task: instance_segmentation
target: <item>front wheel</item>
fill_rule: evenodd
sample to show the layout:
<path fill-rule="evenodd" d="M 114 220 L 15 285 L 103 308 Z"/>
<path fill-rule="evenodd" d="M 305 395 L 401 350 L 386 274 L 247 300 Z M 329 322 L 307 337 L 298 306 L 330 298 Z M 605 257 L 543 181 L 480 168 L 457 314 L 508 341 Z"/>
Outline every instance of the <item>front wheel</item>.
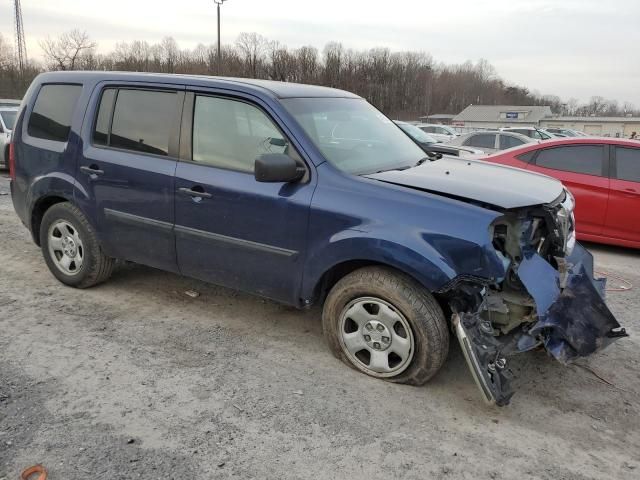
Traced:
<path fill-rule="evenodd" d="M 440 369 L 446 358 L 449 346 L 449 334 L 444 314 L 433 296 L 410 277 L 385 267 L 367 267 L 355 271 L 341 279 L 331 290 L 326 300 L 323 311 L 323 329 L 330 347 L 335 356 L 350 366 L 371 376 L 394 382 L 416 385 L 423 385 Z"/>

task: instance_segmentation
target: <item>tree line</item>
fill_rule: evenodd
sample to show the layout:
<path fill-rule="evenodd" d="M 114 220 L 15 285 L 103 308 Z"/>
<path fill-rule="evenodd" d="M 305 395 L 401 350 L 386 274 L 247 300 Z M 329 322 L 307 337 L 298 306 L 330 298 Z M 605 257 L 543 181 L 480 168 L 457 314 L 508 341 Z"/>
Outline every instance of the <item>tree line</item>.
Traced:
<path fill-rule="evenodd" d="M 361 95 L 392 118 L 415 119 L 420 116 L 437 113 L 457 114 L 470 104 L 501 105 L 549 105 L 554 113 L 568 115 L 619 115 L 639 112 L 629 102 L 619 105 L 617 101 L 595 96 L 586 104 L 580 105 L 576 99 L 563 100 L 554 95 L 540 95 L 524 87 L 510 84 L 498 76 L 491 64 L 485 60 L 455 64 L 436 63 L 430 54 L 422 52 L 393 52 L 386 48 L 355 50 L 346 48 L 340 43 L 330 42 L 321 50 L 309 45 L 294 49 L 256 33 L 241 33 L 233 45 L 222 45 L 219 62 L 216 44 L 200 44 L 192 49 L 181 49 L 173 37 L 166 37 L 159 43 L 137 41 L 117 43 L 113 51 L 103 54 L 97 53 L 97 45 L 85 31 L 73 30 L 40 42 L 44 62 L 30 61 L 24 72 L 20 72 L 14 59 L 12 46 L 0 34 L 0 98 L 21 98 L 31 81 L 38 73 L 48 70 L 104 70 L 216 75 L 257 78 L 322 85 L 348 90 Z"/>

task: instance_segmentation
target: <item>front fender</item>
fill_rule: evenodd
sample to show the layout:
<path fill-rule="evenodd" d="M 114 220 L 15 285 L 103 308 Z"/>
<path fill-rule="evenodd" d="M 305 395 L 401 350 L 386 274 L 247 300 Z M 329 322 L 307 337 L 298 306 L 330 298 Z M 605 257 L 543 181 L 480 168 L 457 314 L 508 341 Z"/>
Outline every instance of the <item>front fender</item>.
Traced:
<path fill-rule="evenodd" d="M 312 298 L 324 274 L 340 264 L 355 261 L 362 261 L 383 264 L 397 269 L 411 276 L 430 291 L 435 292 L 441 289 L 461 275 L 470 275 L 489 279 L 504 275 L 504 266 L 491 247 L 478 245 L 465 240 L 419 232 L 414 232 L 412 243 L 420 248 L 413 248 L 395 241 L 377 236 L 375 233 L 349 229 L 335 235 L 321 248 L 311 252 L 307 259 L 302 288 L 302 298 Z"/>

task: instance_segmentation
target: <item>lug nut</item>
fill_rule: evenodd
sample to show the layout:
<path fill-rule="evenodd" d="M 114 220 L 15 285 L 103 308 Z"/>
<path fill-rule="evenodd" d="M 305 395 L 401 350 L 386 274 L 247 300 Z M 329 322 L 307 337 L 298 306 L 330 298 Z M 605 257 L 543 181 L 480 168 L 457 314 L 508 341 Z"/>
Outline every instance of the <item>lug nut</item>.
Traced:
<path fill-rule="evenodd" d="M 377 328 L 377 330 L 381 332 L 382 331 L 383 331 L 385 327 L 381 324 L 378 324 L 376 328 Z"/>
<path fill-rule="evenodd" d="M 382 342 L 387 343 L 389 343 L 389 337 L 383 336 L 382 337 Z"/>
<path fill-rule="evenodd" d="M 375 343 L 374 341 L 373 346 L 375 349 L 379 349 L 380 347 L 380 343 L 376 342 Z"/>
<path fill-rule="evenodd" d="M 367 341 L 370 341 L 371 339 L 372 338 L 368 335 L 364 335 L 364 339 Z"/>
<path fill-rule="evenodd" d="M 368 322 L 365 326 L 368 330 L 372 330 L 373 328 L 373 326 L 369 323 Z"/>

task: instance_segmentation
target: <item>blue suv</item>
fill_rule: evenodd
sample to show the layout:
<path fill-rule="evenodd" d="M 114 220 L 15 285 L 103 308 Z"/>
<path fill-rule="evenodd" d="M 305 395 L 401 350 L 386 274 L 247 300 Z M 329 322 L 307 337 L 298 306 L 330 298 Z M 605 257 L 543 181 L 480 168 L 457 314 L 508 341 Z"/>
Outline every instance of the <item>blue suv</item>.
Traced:
<path fill-rule="evenodd" d="M 253 293 L 301 308 L 323 302 L 322 324 L 330 348 L 343 362 L 373 377 L 419 386 L 436 374 L 448 354 L 450 331 L 457 337 L 485 400 L 504 406 L 512 395 L 507 357 L 541 346 L 563 363 L 590 354 L 625 333 L 603 302 L 604 281 L 593 279 L 592 256 L 574 241 L 573 198 L 557 180 L 515 169 L 451 157 L 429 156 L 401 129 L 363 99 L 351 93 L 323 87 L 245 79 L 128 73 L 84 72 L 52 72 L 36 77 L 20 107 L 9 154 L 12 196 L 15 210 L 38 244 L 51 273 L 66 285 L 85 289 L 108 279 L 117 259 L 132 261 Z"/>

